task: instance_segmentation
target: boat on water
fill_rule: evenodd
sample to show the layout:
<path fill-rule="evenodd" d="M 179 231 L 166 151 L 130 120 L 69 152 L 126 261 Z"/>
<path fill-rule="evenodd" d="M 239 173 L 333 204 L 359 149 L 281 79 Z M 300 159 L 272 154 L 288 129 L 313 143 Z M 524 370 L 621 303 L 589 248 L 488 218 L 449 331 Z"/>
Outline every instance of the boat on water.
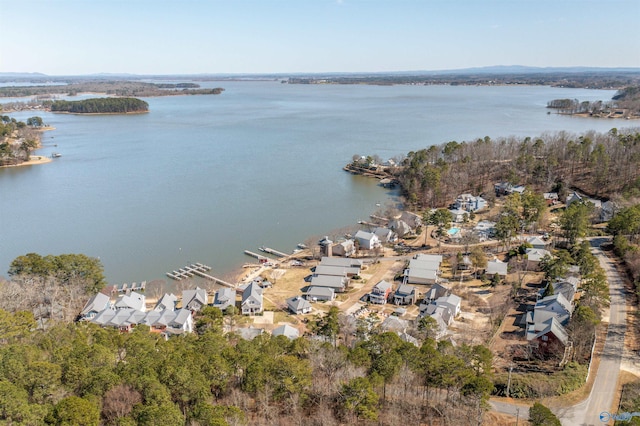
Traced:
<path fill-rule="evenodd" d="M 62 156 L 60 153 L 55 152 L 51 154 L 51 157 L 54 158 L 58 158 Z"/>
<path fill-rule="evenodd" d="M 298 248 L 303 250 L 308 248 L 307 245 L 306 245 L 302 243 L 298 243 L 297 246 Z"/>

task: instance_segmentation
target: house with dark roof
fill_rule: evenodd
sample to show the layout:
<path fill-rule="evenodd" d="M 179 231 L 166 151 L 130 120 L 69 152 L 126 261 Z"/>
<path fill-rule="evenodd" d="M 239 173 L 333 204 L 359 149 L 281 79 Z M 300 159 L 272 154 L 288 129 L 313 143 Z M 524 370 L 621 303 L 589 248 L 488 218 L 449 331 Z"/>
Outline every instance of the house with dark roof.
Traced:
<path fill-rule="evenodd" d="M 399 305 L 410 305 L 415 303 L 417 299 L 417 292 L 415 287 L 407 284 L 401 284 L 396 290 L 393 296 L 393 300 L 394 304 Z"/>

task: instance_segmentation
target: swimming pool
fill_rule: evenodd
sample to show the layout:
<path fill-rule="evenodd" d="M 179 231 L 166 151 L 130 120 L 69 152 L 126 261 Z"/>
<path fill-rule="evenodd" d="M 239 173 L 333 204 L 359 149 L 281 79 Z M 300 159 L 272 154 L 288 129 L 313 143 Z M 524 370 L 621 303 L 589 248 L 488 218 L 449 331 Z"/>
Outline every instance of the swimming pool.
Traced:
<path fill-rule="evenodd" d="M 454 227 L 447 230 L 447 233 L 451 236 L 455 235 L 461 230 L 458 228 Z"/>

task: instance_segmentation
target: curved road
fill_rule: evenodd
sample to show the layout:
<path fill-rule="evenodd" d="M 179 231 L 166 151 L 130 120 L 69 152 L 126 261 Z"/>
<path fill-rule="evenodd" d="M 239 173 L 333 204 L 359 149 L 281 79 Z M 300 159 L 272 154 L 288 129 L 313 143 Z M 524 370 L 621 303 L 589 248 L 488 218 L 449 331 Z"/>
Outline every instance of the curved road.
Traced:
<path fill-rule="evenodd" d="M 615 413 L 617 408 L 613 406 L 618 387 L 618 377 L 620 372 L 621 360 L 624 347 L 624 338 L 626 330 L 626 296 L 623 279 L 618 273 L 614 265 L 602 251 L 600 245 L 609 240 L 605 238 L 595 238 L 590 241 L 594 252 L 607 276 L 610 296 L 610 309 L 608 330 L 602 355 L 594 383 L 588 398 L 574 406 L 552 409 L 559 418 L 564 426 L 591 426 L 611 425 L 615 423 L 606 416 L 601 420 L 600 414 L 604 412 Z M 489 402 L 495 411 L 515 415 L 518 409 L 520 418 L 528 419 L 528 407 L 524 406 L 495 401 Z"/>

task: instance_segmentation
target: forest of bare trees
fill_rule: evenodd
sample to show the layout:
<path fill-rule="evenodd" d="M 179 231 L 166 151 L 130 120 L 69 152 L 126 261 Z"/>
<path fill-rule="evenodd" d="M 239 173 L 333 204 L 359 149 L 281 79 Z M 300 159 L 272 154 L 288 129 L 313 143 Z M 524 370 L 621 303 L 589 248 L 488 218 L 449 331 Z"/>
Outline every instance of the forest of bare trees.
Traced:
<path fill-rule="evenodd" d="M 531 186 L 546 192 L 553 189 L 563 194 L 572 187 L 596 197 L 608 197 L 617 193 L 633 196 L 640 194 L 640 132 L 636 129 L 620 131 L 614 128 L 607 133 L 589 132 L 578 134 L 563 132 L 543 134 L 535 138 L 527 137 L 522 138 L 512 137 L 493 139 L 487 137 L 473 141 L 458 142 L 454 141 L 409 153 L 403 163 L 392 172 L 399 181 L 409 204 L 420 207 L 440 207 L 448 205 L 458 195 L 463 192 L 484 193 L 493 192 L 493 184 L 504 181 Z"/>

